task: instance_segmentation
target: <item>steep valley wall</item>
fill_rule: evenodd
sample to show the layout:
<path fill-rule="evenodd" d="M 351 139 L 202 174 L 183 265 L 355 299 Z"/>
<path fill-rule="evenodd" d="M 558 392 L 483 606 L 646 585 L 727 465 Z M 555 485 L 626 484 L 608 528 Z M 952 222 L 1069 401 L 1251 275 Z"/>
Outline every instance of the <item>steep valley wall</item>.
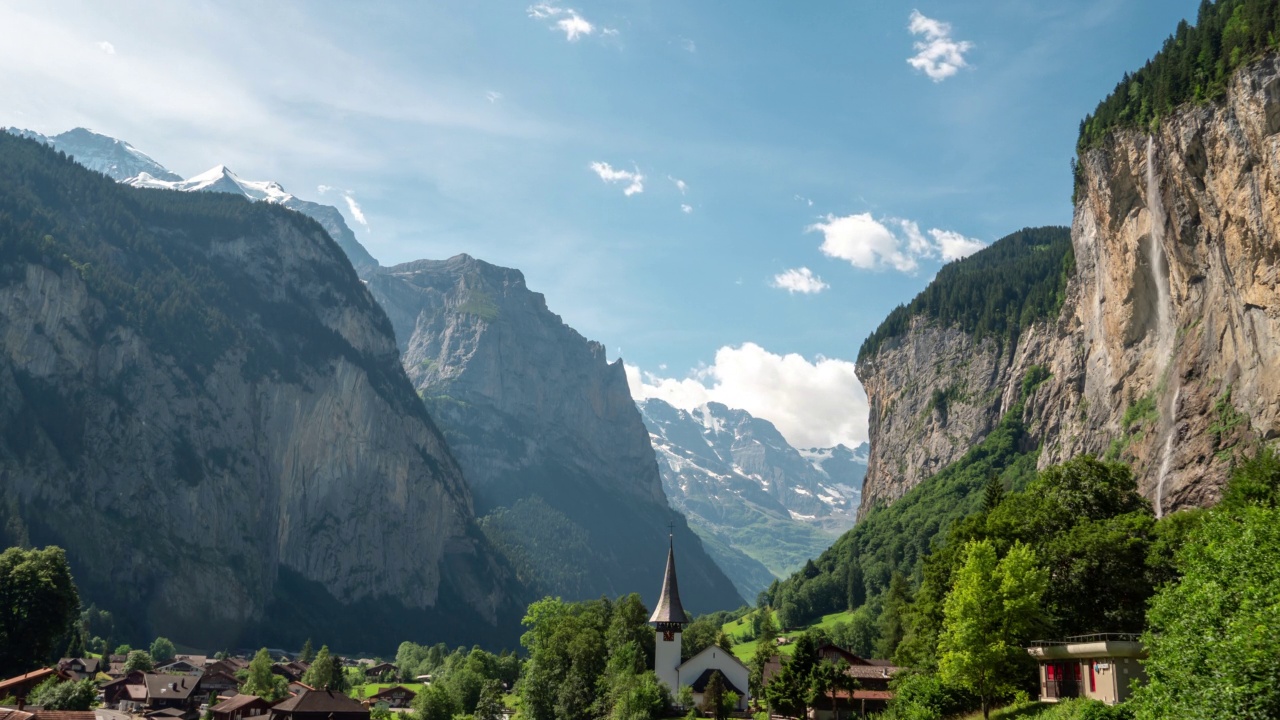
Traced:
<path fill-rule="evenodd" d="M 871 403 L 871 452 L 861 512 L 892 501 L 957 458 L 987 433 L 1018 397 L 1023 376 L 1034 364 L 1046 367 L 1052 377 L 1030 394 L 1023 413 L 1032 437 L 1039 441 L 1041 467 L 1087 452 L 1128 462 L 1158 513 L 1215 502 L 1236 455 L 1280 436 L 1280 133 L 1280 61 L 1274 56 L 1235 73 L 1225 100 L 1214 105 L 1186 106 L 1151 132 L 1119 131 L 1080 157 L 1080 181 L 1071 235 L 1076 265 L 1059 315 L 1024 328 L 1015 342 L 1000 343 L 917 317 L 906 334 L 885 343 L 858 367 Z M 938 412 L 935 393 L 951 391 L 944 412 Z"/>

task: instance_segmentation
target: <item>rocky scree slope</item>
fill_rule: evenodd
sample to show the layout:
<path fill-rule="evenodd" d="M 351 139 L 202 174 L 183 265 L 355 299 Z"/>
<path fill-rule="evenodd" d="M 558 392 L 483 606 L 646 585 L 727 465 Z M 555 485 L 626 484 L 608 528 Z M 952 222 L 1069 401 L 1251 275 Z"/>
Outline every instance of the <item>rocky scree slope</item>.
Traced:
<path fill-rule="evenodd" d="M 661 399 L 651 398 L 638 403 L 656 453 L 665 491 L 673 507 L 683 513 L 743 596 L 751 600 L 776 579 L 786 576 L 826 549 L 838 535 L 853 526 L 865 464 L 865 446 L 854 452 L 845 447 L 800 451 L 791 446 L 771 423 L 719 403 L 709 403 L 691 411 L 675 408 Z"/>
<path fill-rule="evenodd" d="M 630 394 L 621 361 L 607 363 L 604 347 L 581 336 L 547 308 L 543 295 L 529 290 L 521 273 L 461 255 L 442 261 L 418 261 L 364 273 L 369 288 L 391 319 L 408 375 L 440 425 L 472 488 L 486 534 L 512 557 L 521 579 L 540 591 L 577 599 L 639 591 L 651 604 L 660 589 L 669 522 L 674 523 L 682 592 L 686 607 L 698 612 L 737 607 L 742 599 L 679 514 L 669 508 L 648 434 Z"/>
<path fill-rule="evenodd" d="M 893 500 L 963 452 L 965 442 L 937 443 L 931 426 L 885 421 L 894 405 L 925 407 L 933 393 L 958 386 L 973 401 L 953 434 L 980 438 L 1011 399 L 1028 368 L 1042 365 L 1052 376 L 1027 401 L 1024 416 L 1030 434 L 1043 448 L 1038 461 L 1042 467 L 1085 452 L 1130 462 L 1144 492 L 1159 513 L 1216 501 L 1236 453 L 1280 436 L 1280 59 L 1274 54 L 1233 73 L 1223 99 L 1209 105 L 1187 105 L 1161 120 L 1154 132 L 1117 129 L 1079 157 L 1079 185 L 1071 234 L 1074 262 L 1060 313 L 1027 327 L 1005 348 L 954 328 L 919 318 L 905 335 L 881 346 L 867 366 L 877 368 L 864 378 L 872 408 L 871 429 L 872 457 L 864 493 L 864 507 Z M 904 389 L 892 391 L 894 372 Z M 967 360 L 948 366 L 950 356 Z"/>
<path fill-rule="evenodd" d="M 388 649 L 408 635 L 510 643 L 519 609 L 508 571 L 491 551 L 475 524 L 471 497 L 462 475 L 399 365 L 392 327 L 334 243 L 317 223 L 284 209 L 223 194 L 181 194 L 129 188 L 80 167 L 37 143 L 0 133 L 0 496 L 0 524 L 10 541 L 65 546 L 84 597 L 115 613 L 139 636 L 165 635 L 183 644 L 208 647 L 293 642 L 321 634 L 338 647 Z"/>

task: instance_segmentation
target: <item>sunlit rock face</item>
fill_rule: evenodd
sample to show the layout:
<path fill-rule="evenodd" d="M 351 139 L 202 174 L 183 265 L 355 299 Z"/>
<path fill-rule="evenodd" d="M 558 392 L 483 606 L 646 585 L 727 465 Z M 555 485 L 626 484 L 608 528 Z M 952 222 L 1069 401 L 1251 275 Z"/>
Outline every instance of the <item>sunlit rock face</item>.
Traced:
<path fill-rule="evenodd" d="M 904 340 L 888 344 L 859 368 L 871 405 L 871 453 L 862 512 L 876 503 L 890 502 L 955 459 L 991 429 L 1001 413 L 1015 403 L 1024 373 L 1033 364 L 1047 367 L 1053 376 L 1033 392 L 1023 411 L 1033 438 L 1041 444 L 1041 467 L 1087 452 L 1130 463 L 1142 490 L 1160 513 L 1216 501 L 1235 457 L 1280 434 L 1280 144 L 1280 61 L 1274 56 L 1235 73 L 1226 98 L 1218 104 L 1185 108 L 1148 133 L 1122 130 L 1080 158 L 1082 176 L 1071 234 L 1076 264 L 1059 317 L 1027 328 L 1012 348 L 977 341 L 956 330 L 918 322 Z M 951 404 L 946 419 L 925 411 L 933 389 L 965 386 L 967 403 Z"/>

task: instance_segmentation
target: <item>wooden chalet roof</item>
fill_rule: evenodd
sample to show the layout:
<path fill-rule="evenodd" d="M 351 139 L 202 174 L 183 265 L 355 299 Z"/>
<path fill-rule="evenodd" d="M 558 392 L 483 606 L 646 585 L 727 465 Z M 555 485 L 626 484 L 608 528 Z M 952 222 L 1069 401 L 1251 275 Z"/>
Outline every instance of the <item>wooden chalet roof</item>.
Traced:
<path fill-rule="evenodd" d="M 0 697 L 8 696 L 10 693 L 5 691 L 26 685 L 40 682 L 50 676 L 59 673 L 55 668 L 48 667 L 35 670 L 22 675 L 17 676 L 0 681 Z"/>
<path fill-rule="evenodd" d="M 257 702 L 269 705 L 258 696 L 243 694 L 239 694 L 211 707 L 210 711 L 216 713 L 230 713 Z"/>
<path fill-rule="evenodd" d="M 198 679 L 187 675 L 146 674 L 145 681 L 148 699 L 171 699 L 184 700 L 189 698 L 195 690 L 198 684 Z"/>
<path fill-rule="evenodd" d="M 691 620 L 683 608 L 679 596 L 674 557 L 673 545 L 669 545 L 669 549 L 663 585 L 658 601 L 649 621 L 651 623 L 688 624 Z"/>
<path fill-rule="evenodd" d="M 272 714 L 287 713 L 359 713 L 368 715 L 369 711 L 358 702 L 342 693 L 325 690 L 310 690 L 303 692 L 276 705 L 272 709 Z"/>
<path fill-rule="evenodd" d="M 411 698 L 416 697 L 416 693 L 411 689 L 396 685 L 381 690 L 368 697 L 371 698 L 389 697 L 395 694 L 399 693 Z"/>

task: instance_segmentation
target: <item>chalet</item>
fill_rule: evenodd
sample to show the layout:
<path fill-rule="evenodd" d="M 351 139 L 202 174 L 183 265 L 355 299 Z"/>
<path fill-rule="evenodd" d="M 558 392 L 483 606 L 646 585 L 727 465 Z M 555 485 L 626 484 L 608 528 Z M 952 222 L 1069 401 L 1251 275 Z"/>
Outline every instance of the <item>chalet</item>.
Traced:
<path fill-rule="evenodd" d="M 830 720 L 837 717 L 842 718 L 854 715 L 864 717 L 869 713 L 883 712 L 894 695 L 889 688 L 889 681 L 903 669 L 885 660 L 863 658 L 829 643 L 819 647 L 818 653 L 820 660 L 845 664 L 845 673 L 855 681 L 855 688 L 851 691 L 843 690 L 836 692 L 834 703 L 830 694 L 816 700 L 811 707 L 810 716 L 813 720 Z M 776 654 L 765 663 L 763 677 L 766 685 L 782 668 L 782 657 Z"/>
<path fill-rule="evenodd" d="M 215 720 L 245 720 L 256 717 L 269 715 L 271 704 L 258 696 L 240 694 L 211 707 L 209 711 Z"/>
<path fill-rule="evenodd" d="M 393 686 L 382 690 L 368 697 L 367 701 L 371 706 L 381 702 L 386 703 L 387 707 L 392 708 L 404 708 L 409 707 L 416 696 L 415 692 L 407 688 L 400 686 Z"/>
<path fill-rule="evenodd" d="M 398 673 L 398 670 L 394 664 L 382 662 L 365 669 L 364 673 L 366 678 L 373 679 L 380 678 L 386 675 L 394 675 Z"/>
<path fill-rule="evenodd" d="M 655 673 L 660 681 L 667 685 L 673 696 L 685 685 L 693 689 L 695 704 L 701 704 L 706 687 L 713 675 L 719 671 L 725 689 L 736 693 L 739 699 L 735 710 L 745 711 L 749 701 L 749 670 L 731 653 L 713 644 L 686 661 L 681 662 L 681 635 L 684 626 L 690 622 L 679 597 L 673 547 L 670 543 L 662 589 L 654 611 L 649 622 L 655 625 Z"/>
<path fill-rule="evenodd" d="M 207 667 L 210 663 L 209 657 L 205 655 L 183 654 L 177 654 L 173 657 L 175 661 L 184 661 L 195 667 L 203 669 Z"/>
<path fill-rule="evenodd" d="M 21 701 L 25 699 L 31 690 L 49 678 L 56 676 L 67 678 L 60 671 L 51 667 L 36 670 L 15 677 L 0 681 L 0 697 L 13 697 Z"/>
<path fill-rule="evenodd" d="M 204 674 L 204 668 L 203 664 L 197 666 L 188 660 L 178 659 L 170 663 L 156 668 L 157 673 L 176 675 L 200 676 Z"/>
<path fill-rule="evenodd" d="M 108 708 L 126 710 L 122 703 L 137 703 L 138 708 L 146 702 L 145 675 L 140 671 L 133 671 L 121 677 L 104 684 L 101 688 L 104 704 Z M 131 693 L 130 687 L 135 688 Z"/>
<path fill-rule="evenodd" d="M 316 689 L 306 684 L 299 681 L 288 683 L 287 690 L 291 696 L 296 696 L 301 694 L 304 692 L 313 691 Z"/>
<path fill-rule="evenodd" d="M 1035 641 L 1027 651 L 1038 664 L 1041 702 L 1056 702 L 1065 698 L 1080 697 L 1094 699 L 1113 705 L 1123 702 L 1131 695 L 1131 684 L 1144 682 L 1147 677 L 1141 661 L 1147 655 L 1138 635 L 1120 633 L 1101 633 L 1048 641 Z"/>
<path fill-rule="evenodd" d="M 108 661 L 106 667 L 103 671 L 108 675 L 112 677 L 122 677 L 126 674 L 124 666 L 127 661 L 127 655 L 121 654 L 114 654 L 107 656 Z"/>
<path fill-rule="evenodd" d="M 238 690 L 239 682 L 233 675 L 221 671 L 213 672 L 207 672 L 200 679 L 200 690 L 204 693 L 211 693 L 217 695 L 229 695 Z"/>
<path fill-rule="evenodd" d="M 234 676 L 236 672 L 249 668 L 250 661 L 237 657 L 229 657 L 219 660 L 215 660 L 206 666 L 206 671 L 211 673 L 216 672 L 222 672 Z"/>
<path fill-rule="evenodd" d="M 149 711 L 171 708 L 188 711 L 196 706 L 201 697 L 197 692 L 200 679 L 184 675 L 146 674 L 144 678 L 146 687 L 146 706 Z"/>
<path fill-rule="evenodd" d="M 370 711 L 359 703 L 340 692 L 311 690 L 285 700 L 272 707 L 269 720 L 370 720 Z"/>
<path fill-rule="evenodd" d="M 74 681 L 86 679 L 95 679 L 99 671 L 100 665 L 100 660 L 96 658 L 61 658 L 57 665 L 59 671 L 68 678 Z"/>

